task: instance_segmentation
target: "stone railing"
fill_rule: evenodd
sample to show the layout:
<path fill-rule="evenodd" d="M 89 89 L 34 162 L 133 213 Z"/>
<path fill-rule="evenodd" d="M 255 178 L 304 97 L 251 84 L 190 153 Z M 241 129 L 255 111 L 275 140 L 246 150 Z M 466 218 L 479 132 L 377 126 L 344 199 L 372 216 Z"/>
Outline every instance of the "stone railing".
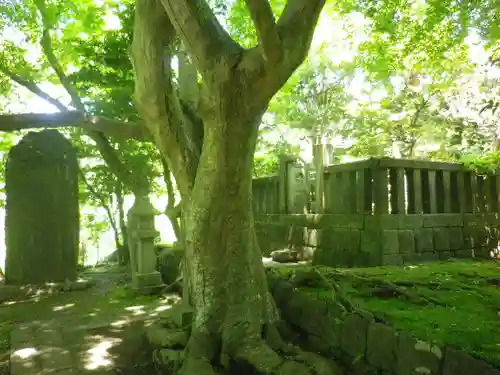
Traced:
<path fill-rule="evenodd" d="M 487 257 L 498 245 L 500 221 L 500 181 L 498 176 L 487 177 L 475 175 L 459 164 L 381 158 L 325 167 L 324 176 L 323 208 L 321 213 L 311 213 L 308 192 L 301 188 L 310 183 L 296 177 L 302 174 L 299 167 L 281 168 L 295 177 L 288 178 L 286 173 L 282 173 L 275 185 L 273 202 L 280 203 L 264 206 L 254 201 L 254 209 L 257 232 L 264 255 L 275 249 L 289 247 L 312 248 L 306 252 L 313 255 L 317 264 L 336 266 L 367 266 L 394 265 L 456 258 Z M 262 189 L 257 182 L 254 186 L 254 194 Z M 260 199 L 258 194 L 254 199 Z"/>

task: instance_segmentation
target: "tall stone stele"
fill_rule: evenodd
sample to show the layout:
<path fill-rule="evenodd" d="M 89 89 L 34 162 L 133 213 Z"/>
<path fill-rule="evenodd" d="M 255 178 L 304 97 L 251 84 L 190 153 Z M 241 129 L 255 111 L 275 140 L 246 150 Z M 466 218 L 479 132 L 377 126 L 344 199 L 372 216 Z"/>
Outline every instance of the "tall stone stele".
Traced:
<path fill-rule="evenodd" d="M 147 294 L 156 290 L 164 286 L 161 275 L 156 269 L 156 254 L 154 248 L 154 240 L 158 237 L 159 233 L 155 228 L 154 219 L 158 213 L 151 203 L 148 196 L 137 197 L 128 214 L 128 227 L 130 258 L 130 262 L 132 270 L 132 280 L 133 288 L 142 293 Z"/>
<path fill-rule="evenodd" d="M 46 130 L 39 132 L 30 132 L 15 146 L 9 152 L 6 168 L 6 217 L 5 221 L 6 249 L 5 282 L 12 285 L 31 284 L 39 284 L 47 282 L 59 282 L 76 279 L 76 269 L 78 258 L 79 228 L 78 165 L 76 153 L 69 140 L 55 130 Z"/>

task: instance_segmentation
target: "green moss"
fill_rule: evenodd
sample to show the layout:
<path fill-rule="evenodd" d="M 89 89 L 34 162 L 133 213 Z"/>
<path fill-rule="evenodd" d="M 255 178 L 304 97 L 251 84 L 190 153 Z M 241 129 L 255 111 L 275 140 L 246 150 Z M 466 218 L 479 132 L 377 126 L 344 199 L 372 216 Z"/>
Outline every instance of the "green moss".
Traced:
<path fill-rule="evenodd" d="M 376 317 L 389 323 L 398 330 L 413 334 L 417 338 L 441 345 L 447 344 L 461 348 L 496 365 L 500 365 L 500 292 L 500 288 L 495 284 L 500 282 L 500 268 L 496 262 L 482 262 L 462 261 L 460 262 L 442 262 L 430 264 L 402 267 L 386 267 L 347 269 L 319 268 L 320 272 L 331 282 L 338 284 L 354 304 L 373 313 Z M 305 288 L 323 298 L 331 298 L 331 290 L 324 285 L 311 288 L 310 284 Z M 290 269 L 280 269 L 284 275 L 290 275 L 298 271 Z M 393 286 L 402 293 L 390 293 Z"/>

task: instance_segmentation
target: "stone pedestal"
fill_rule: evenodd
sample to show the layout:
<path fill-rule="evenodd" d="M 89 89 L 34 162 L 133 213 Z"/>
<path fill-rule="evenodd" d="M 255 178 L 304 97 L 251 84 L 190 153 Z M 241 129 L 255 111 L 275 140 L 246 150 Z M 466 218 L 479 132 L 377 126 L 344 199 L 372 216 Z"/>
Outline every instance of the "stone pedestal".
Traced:
<path fill-rule="evenodd" d="M 130 258 L 132 270 L 132 280 L 133 288 L 142 293 L 148 294 L 164 286 L 161 278 L 161 274 L 156 270 L 156 255 L 154 249 L 154 240 L 159 235 L 154 226 L 154 216 L 158 213 L 152 205 L 148 197 L 138 197 L 128 213 Z"/>

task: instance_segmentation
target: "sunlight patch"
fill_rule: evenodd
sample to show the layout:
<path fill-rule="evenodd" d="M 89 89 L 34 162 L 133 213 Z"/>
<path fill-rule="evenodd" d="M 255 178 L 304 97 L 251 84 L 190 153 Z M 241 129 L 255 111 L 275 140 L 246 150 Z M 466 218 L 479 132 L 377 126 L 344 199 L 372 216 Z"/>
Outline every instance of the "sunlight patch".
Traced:
<path fill-rule="evenodd" d="M 137 306 L 130 306 L 125 308 L 126 311 L 132 312 L 132 314 L 136 316 L 139 315 L 145 314 L 145 309 L 144 311 L 145 306 L 143 305 L 139 305 Z"/>
<path fill-rule="evenodd" d="M 39 353 L 37 349 L 35 348 L 25 348 L 21 349 L 14 351 L 12 355 L 18 357 L 22 359 L 27 359 Z"/>
<path fill-rule="evenodd" d="M 85 369 L 90 370 L 94 370 L 101 367 L 107 367 L 113 364 L 112 355 L 107 351 L 122 341 L 121 339 L 107 337 L 107 338 L 101 336 L 101 341 L 92 348 L 87 351 L 87 355 L 85 361 Z"/>
<path fill-rule="evenodd" d="M 57 306 L 54 306 L 52 310 L 55 311 L 60 311 L 68 309 L 73 307 L 76 305 L 73 303 L 69 303 L 69 304 Z"/>

